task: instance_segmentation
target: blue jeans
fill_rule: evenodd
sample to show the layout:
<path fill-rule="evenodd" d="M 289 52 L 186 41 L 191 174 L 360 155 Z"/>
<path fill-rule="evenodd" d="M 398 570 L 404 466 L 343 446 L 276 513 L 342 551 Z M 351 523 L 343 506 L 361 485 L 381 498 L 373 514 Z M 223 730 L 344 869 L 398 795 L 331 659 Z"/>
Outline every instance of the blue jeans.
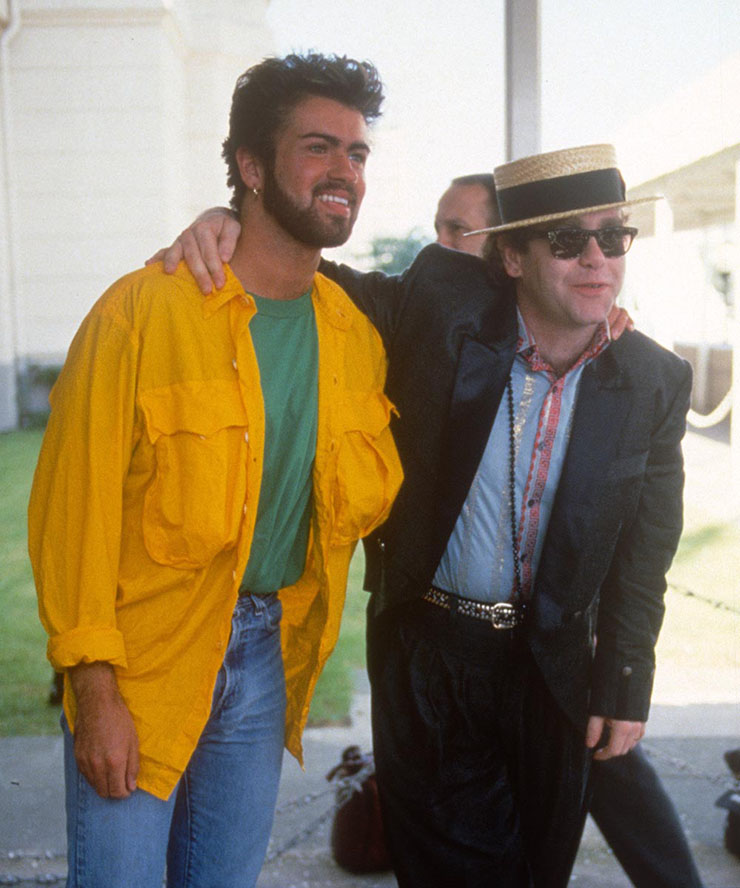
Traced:
<path fill-rule="evenodd" d="M 124 800 L 102 799 L 77 770 L 72 736 L 64 723 L 69 888 L 161 888 L 166 867 L 168 888 L 252 888 L 263 863 L 274 814 L 284 746 L 285 685 L 280 646 L 281 604 L 276 596 L 239 598 L 234 611 L 230 641 L 215 686 L 211 714 L 183 776 L 166 802 L 140 789 Z"/>

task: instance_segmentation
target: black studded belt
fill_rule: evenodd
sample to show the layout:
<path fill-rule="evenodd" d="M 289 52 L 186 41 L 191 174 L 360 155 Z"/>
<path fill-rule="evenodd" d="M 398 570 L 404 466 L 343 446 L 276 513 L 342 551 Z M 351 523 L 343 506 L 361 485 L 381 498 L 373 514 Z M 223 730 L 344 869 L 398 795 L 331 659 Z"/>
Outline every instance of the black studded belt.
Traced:
<path fill-rule="evenodd" d="M 422 597 L 423 600 L 448 610 L 453 610 L 462 615 L 489 622 L 494 629 L 509 629 L 514 628 L 522 624 L 524 620 L 524 606 L 506 602 L 486 603 L 457 596 L 431 585 Z"/>

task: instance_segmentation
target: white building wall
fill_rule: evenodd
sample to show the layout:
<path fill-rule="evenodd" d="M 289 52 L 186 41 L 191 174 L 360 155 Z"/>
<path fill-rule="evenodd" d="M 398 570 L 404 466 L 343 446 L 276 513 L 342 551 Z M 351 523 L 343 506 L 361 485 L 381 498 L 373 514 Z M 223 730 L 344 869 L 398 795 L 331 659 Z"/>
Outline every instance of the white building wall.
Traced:
<path fill-rule="evenodd" d="M 8 156 L 8 114 L 9 100 L 8 79 L 9 69 L 5 47 L 13 35 L 9 0 L 0 0 L 0 108 L 0 431 L 14 427 L 17 420 L 16 362 L 14 302 L 14 290 L 11 272 L 11 237 Z"/>
<path fill-rule="evenodd" d="M 188 149 L 188 219 L 214 203 L 227 203 L 231 194 L 226 186 L 226 165 L 221 159 L 221 144 L 228 131 L 228 119 L 234 85 L 241 73 L 273 51 L 272 38 L 266 23 L 266 12 L 270 0 L 211 0 L 207 3 L 197 0 L 179 0 L 177 7 L 178 18 L 189 50 L 188 63 L 185 69 L 186 108 L 187 112 L 185 143 Z M 180 228 L 184 221 L 181 217 L 174 221 Z"/>
<path fill-rule="evenodd" d="M 21 26 L 7 49 L 9 122 L 5 139 L 6 175 L 0 187 L 10 206 L 9 267 L 0 278 L 0 308 L 12 301 L 17 319 L 14 346 L 5 322 L 0 328 L 0 365 L 14 349 L 21 363 L 61 363 L 74 332 L 92 304 L 115 278 L 141 265 L 157 246 L 169 241 L 194 211 L 228 197 L 219 146 L 225 135 L 232 89 L 238 73 L 271 51 L 271 41 L 263 19 L 268 0 L 217 0 L 205 4 L 192 0 L 20 0 Z M 9 425 L 3 418 L 0 397 L 0 429 Z"/>

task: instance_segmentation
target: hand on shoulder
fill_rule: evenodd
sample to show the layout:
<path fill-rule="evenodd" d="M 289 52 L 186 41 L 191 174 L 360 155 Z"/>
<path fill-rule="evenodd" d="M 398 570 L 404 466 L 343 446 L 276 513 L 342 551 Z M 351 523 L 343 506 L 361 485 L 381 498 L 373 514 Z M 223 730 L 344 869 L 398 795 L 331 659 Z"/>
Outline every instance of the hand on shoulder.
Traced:
<path fill-rule="evenodd" d="M 173 273 L 181 261 L 185 261 L 203 294 L 207 295 L 213 288 L 220 289 L 225 283 L 223 263 L 228 262 L 233 255 L 241 229 L 240 223 L 229 208 L 215 207 L 204 212 L 174 240 L 169 247 L 160 249 L 146 261 L 146 265 L 161 261 L 165 272 L 169 274 Z"/>

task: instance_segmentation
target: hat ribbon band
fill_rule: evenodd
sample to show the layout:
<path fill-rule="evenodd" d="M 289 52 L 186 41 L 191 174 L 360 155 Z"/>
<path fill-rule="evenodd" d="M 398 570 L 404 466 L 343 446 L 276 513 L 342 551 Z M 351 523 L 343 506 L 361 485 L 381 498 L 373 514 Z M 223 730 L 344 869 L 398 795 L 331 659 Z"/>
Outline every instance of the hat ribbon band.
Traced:
<path fill-rule="evenodd" d="M 576 213 L 587 208 L 625 201 L 625 184 L 617 168 L 608 168 L 563 176 L 526 183 L 499 190 L 497 194 L 502 223 L 506 224 L 537 217 L 572 211 Z"/>

